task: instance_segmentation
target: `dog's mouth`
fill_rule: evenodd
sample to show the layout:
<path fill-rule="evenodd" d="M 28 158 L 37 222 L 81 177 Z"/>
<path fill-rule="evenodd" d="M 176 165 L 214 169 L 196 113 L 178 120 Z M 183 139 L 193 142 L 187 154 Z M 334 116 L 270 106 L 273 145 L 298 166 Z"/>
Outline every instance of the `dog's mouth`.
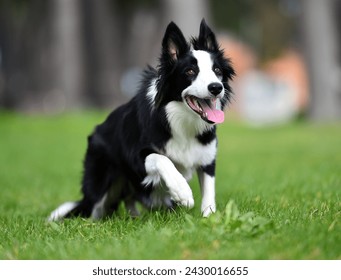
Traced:
<path fill-rule="evenodd" d="M 224 120 L 224 112 L 221 110 L 216 107 L 218 107 L 217 98 L 206 99 L 202 99 L 191 95 L 187 95 L 185 98 L 186 102 L 191 109 L 196 113 L 205 121 L 211 124 L 222 123 Z"/>

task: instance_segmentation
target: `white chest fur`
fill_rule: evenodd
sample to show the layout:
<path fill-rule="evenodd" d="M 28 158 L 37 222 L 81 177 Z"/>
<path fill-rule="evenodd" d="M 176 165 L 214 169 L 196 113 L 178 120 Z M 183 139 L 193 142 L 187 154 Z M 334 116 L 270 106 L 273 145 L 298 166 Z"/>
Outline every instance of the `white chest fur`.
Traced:
<path fill-rule="evenodd" d="M 191 171 L 199 166 L 209 165 L 215 159 L 217 148 L 216 139 L 206 145 L 201 144 L 195 136 L 210 128 L 210 125 L 201 120 L 195 113 L 188 110 L 182 102 L 172 102 L 167 105 L 166 111 L 168 120 L 170 124 L 172 135 L 171 139 L 167 143 L 165 147 L 165 155 L 172 160 L 175 165 L 180 169 L 179 171 L 186 177 L 187 173 L 191 173 Z"/>
<path fill-rule="evenodd" d="M 216 155 L 216 139 L 207 145 L 202 145 L 196 138 L 188 139 L 181 139 L 174 137 L 167 143 L 166 148 L 166 156 L 170 158 L 174 163 L 186 169 L 190 168 L 191 169 L 196 167 L 201 166 L 209 165 L 214 159 Z"/>

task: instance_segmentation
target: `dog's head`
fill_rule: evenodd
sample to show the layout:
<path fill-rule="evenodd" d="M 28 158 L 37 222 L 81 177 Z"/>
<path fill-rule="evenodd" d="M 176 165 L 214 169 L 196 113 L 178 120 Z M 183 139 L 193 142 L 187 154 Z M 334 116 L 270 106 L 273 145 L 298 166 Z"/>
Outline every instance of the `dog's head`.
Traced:
<path fill-rule="evenodd" d="M 226 104 L 230 100 L 231 94 L 229 83 L 235 73 L 229 60 L 225 58 L 222 50 L 220 49 L 215 36 L 204 20 L 202 20 L 198 37 L 192 39 L 190 43 L 187 42 L 182 33 L 175 23 L 171 22 L 167 28 L 162 43 L 162 50 L 159 68 L 158 93 L 155 97 L 155 103 L 157 106 L 164 105 L 172 101 L 183 102 L 187 109 L 198 116 L 206 122 L 211 124 L 224 122 L 224 114 L 223 110 Z"/>

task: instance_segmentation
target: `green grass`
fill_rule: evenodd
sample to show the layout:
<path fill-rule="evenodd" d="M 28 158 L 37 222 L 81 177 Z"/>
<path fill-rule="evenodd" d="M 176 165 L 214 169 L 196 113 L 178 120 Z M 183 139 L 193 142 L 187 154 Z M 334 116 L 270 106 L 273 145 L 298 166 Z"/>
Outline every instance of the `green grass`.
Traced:
<path fill-rule="evenodd" d="M 122 207 L 117 216 L 98 222 L 77 218 L 58 223 L 46 223 L 45 219 L 52 210 L 64 201 L 80 199 L 79 186 L 82 169 L 82 161 L 86 145 L 86 137 L 97 123 L 101 122 L 106 115 L 102 113 L 76 113 L 57 116 L 26 116 L 2 112 L 0 119 L 0 259 L 341 259 L 341 203 L 340 199 L 341 183 L 341 124 L 317 125 L 301 122 L 275 127 L 257 129 L 233 122 L 227 122 L 219 127 L 219 150 L 217 168 L 217 195 L 218 213 L 207 219 L 200 218 L 200 198 L 197 178 L 192 181 L 196 204 L 193 210 L 180 209 L 175 212 L 143 212 L 141 217 L 132 220 Z"/>

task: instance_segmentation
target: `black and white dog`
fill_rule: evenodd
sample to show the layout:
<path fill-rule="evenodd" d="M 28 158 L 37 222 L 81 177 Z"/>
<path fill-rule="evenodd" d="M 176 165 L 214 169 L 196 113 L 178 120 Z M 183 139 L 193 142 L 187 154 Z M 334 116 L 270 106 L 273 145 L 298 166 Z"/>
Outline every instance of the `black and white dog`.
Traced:
<path fill-rule="evenodd" d="M 91 217 L 97 219 L 111 215 L 116 211 L 122 200 L 132 215 L 137 215 L 136 201 L 148 208 L 165 207 L 169 208 L 178 205 L 193 207 L 194 201 L 191 189 L 187 181 L 191 179 L 193 172 L 197 171 L 202 193 L 201 212 L 205 217 L 216 211 L 215 194 L 215 160 L 217 151 L 216 124 L 224 121 L 224 107 L 229 102 L 231 95 L 230 81 L 235 73 L 229 61 L 225 58 L 223 52 L 219 47 L 214 34 L 203 19 L 201 23 L 199 36 L 188 43 L 177 25 L 172 22 L 168 25 L 162 43 L 162 51 L 158 68 L 156 69 L 150 67 L 145 70 L 141 86 L 137 94 L 132 100 L 113 111 L 103 123 L 97 126 L 94 132 L 88 139 L 88 146 L 84 162 L 84 173 L 82 183 L 83 199 L 77 202 L 66 202 L 53 211 L 49 217 L 50 221 L 73 216 Z"/>

